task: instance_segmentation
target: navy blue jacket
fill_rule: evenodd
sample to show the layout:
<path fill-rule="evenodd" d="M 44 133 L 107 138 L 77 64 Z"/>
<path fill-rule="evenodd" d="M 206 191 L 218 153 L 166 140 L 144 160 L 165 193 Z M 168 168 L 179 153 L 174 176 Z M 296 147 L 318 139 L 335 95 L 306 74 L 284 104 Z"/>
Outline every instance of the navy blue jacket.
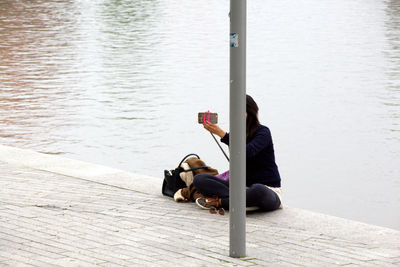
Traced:
<path fill-rule="evenodd" d="M 247 187 L 255 183 L 259 183 L 273 187 L 281 187 L 281 182 L 280 175 L 275 160 L 274 151 L 271 133 L 268 127 L 261 125 L 260 126 L 254 135 L 252 139 L 246 146 L 246 185 Z M 229 145 L 229 132 L 220 140 L 225 144 Z"/>

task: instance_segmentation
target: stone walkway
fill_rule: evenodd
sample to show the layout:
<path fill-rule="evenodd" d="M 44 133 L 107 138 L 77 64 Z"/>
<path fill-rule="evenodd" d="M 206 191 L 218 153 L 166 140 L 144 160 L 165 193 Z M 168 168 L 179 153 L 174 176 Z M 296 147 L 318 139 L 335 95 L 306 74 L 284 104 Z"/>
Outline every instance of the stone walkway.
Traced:
<path fill-rule="evenodd" d="M 93 265 L 108 266 L 118 265 L 129 266 L 325 266 L 341 265 L 346 266 L 400 266 L 400 232 L 392 230 L 291 208 L 265 214 L 255 213 L 247 215 L 247 257 L 240 259 L 229 258 L 229 214 L 224 216 L 214 215 L 198 208 L 192 203 L 176 203 L 160 194 L 152 194 L 40 169 L 5 161 L 0 158 L 0 266 L 69 266 L 74 265 L 89 266 Z M 150 180 L 146 186 L 159 188 L 159 184 L 154 185 Z"/>

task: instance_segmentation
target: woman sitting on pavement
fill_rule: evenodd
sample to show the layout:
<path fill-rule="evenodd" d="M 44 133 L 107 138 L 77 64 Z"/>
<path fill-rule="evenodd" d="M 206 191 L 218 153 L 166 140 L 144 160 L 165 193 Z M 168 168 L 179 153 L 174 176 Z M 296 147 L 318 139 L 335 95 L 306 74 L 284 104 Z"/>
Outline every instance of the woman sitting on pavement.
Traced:
<path fill-rule="evenodd" d="M 260 125 L 258 118 L 258 107 L 253 98 L 248 95 L 246 97 L 246 193 L 246 207 L 256 207 L 262 211 L 272 211 L 281 208 L 281 180 L 275 160 L 273 144 L 270 131 L 266 126 Z M 196 203 L 201 207 L 205 209 L 229 209 L 229 182 L 212 175 L 206 174 L 199 174 L 194 177 L 193 183 L 197 190 L 207 197 L 196 199 Z M 229 145 L 229 135 L 217 125 L 206 121 L 203 125 L 205 129 L 214 134 L 218 135 L 223 143 Z"/>

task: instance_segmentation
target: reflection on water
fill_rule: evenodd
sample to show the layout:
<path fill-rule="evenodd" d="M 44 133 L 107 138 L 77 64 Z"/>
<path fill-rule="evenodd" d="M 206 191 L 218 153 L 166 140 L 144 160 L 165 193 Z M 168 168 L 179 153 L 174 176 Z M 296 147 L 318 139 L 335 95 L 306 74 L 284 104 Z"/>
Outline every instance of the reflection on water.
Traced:
<path fill-rule="evenodd" d="M 386 72 L 387 78 L 386 83 L 386 94 L 382 101 L 388 110 L 388 115 L 392 120 L 392 124 L 389 130 L 395 132 L 400 132 L 400 67 L 399 69 L 400 63 L 400 4 L 397 0 L 392 0 L 388 2 L 385 10 L 387 15 L 385 22 L 385 28 L 386 30 L 385 34 L 388 47 L 384 52 L 385 55 L 390 63 Z M 394 138 L 400 141 L 400 134 L 393 135 L 389 135 L 388 138 Z"/>
<path fill-rule="evenodd" d="M 197 152 L 208 163 L 222 171 L 228 168 L 228 164 L 209 135 L 196 122 L 196 112 L 210 109 L 220 114 L 220 125 L 228 130 L 229 50 L 227 43 L 229 7 L 227 1 L 180 1 L 151 0 L 143 1 L 113 0 L 14 1 L 4 0 L 0 2 L 0 137 L 3 144 L 57 154 L 160 177 L 164 168 L 173 168 L 186 153 Z M 400 4 L 397 0 L 385 1 L 268 1 L 248 1 L 248 91 L 259 103 L 261 121 L 272 129 L 287 204 L 335 215 L 400 229 L 400 189 L 400 52 Z"/>

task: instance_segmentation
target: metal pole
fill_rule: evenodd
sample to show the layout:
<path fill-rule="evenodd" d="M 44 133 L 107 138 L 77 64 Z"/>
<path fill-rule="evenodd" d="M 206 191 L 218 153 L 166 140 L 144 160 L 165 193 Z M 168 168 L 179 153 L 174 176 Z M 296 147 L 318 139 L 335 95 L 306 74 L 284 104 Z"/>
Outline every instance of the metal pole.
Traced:
<path fill-rule="evenodd" d="M 246 171 L 246 119 L 245 115 L 246 111 L 246 0 L 230 0 L 230 147 L 230 186 L 229 190 L 230 198 L 229 206 L 230 222 L 230 256 L 236 258 L 241 257 L 245 257 L 246 251 L 246 209 L 245 205 L 246 201 L 245 187 Z"/>

